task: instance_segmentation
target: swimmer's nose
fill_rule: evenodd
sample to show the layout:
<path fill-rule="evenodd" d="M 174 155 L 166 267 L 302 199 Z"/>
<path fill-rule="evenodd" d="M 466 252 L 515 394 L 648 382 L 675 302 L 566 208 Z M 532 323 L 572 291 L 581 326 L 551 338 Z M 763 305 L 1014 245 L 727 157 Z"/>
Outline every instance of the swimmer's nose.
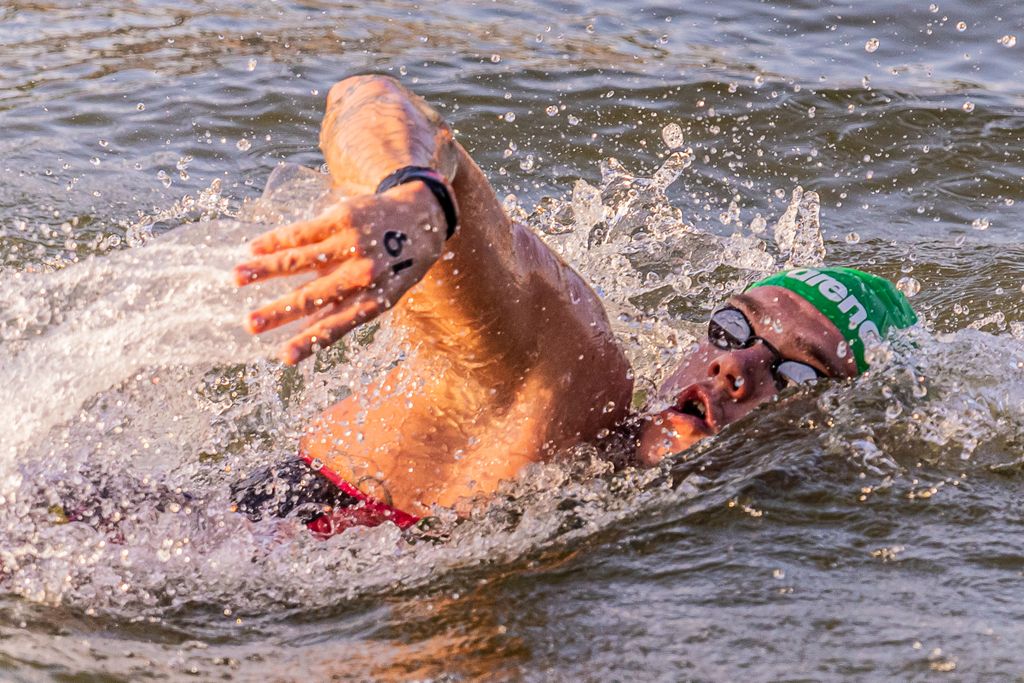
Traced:
<path fill-rule="evenodd" d="M 708 368 L 708 375 L 720 389 L 734 401 L 741 401 L 751 395 L 762 379 L 761 374 L 770 375 L 770 369 L 773 358 L 772 352 L 762 344 L 758 343 L 748 348 L 725 351 L 710 360 Z"/>

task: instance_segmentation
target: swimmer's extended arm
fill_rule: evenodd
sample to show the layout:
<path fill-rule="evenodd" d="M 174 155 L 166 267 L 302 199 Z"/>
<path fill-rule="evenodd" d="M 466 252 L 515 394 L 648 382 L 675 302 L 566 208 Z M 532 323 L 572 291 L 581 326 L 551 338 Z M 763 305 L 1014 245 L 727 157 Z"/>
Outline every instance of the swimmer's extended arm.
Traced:
<path fill-rule="evenodd" d="M 346 196 L 314 219 L 278 228 L 256 239 L 251 246 L 255 258 L 236 267 L 234 275 L 239 286 L 269 278 L 314 271 L 319 276 L 290 293 L 250 313 L 245 323 L 251 332 L 260 333 L 308 316 L 305 329 L 281 346 L 279 358 L 293 365 L 312 354 L 316 348 L 329 346 L 363 322 L 369 321 L 395 304 L 428 271 L 441 254 L 448 225 L 438 200 L 421 180 L 399 185 L 380 195 L 372 194 L 380 181 L 399 168 L 410 166 L 430 167 L 453 179 L 457 170 L 457 154 L 450 130 L 426 104 L 387 78 L 359 77 L 340 82 L 331 89 L 321 134 L 321 144 L 335 184 Z"/>
<path fill-rule="evenodd" d="M 294 363 L 395 303 L 394 321 L 417 346 L 416 352 L 374 390 L 375 398 L 356 407 L 350 400 L 334 407 L 302 446 L 307 453 L 330 460 L 330 453 L 344 452 L 344 462 L 330 461 L 344 478 L 383 477 L 397 506 L 415 512 L 417 503 L 450 503 L 458 496 L 492 489 L 528 462 L 577 442 L 589 440 L 625 417 L 632 389 L 628 365 L 613 337 L 605 314 L 594 292 L 531 231 L 509 220 L 485 177 L 434 110 L 391 78 L 371 76 L 346 79 L 331 89 L 320 141 L 334 181 L 347 197 L 315 220 L 274 230 L 253 243 L 257 258 L 236 268 L 238 283 L 312 269 L 327 274 L 251 315 L 249 325 L 253 332 L 311 313 L 323 319 L 284 346 L 281 356 Z M 380 196 L 371 194 L 383 177 L 406 165 L 433 167 L 449 178 L 460 210 L 458 233 L 445 242 L 444 217 L 436 198 L 419 181 L 400 186 Z M 416 267 L 392 273 L 393 260 L 379 247 L 388 230 L 403 230 L 408 237 L 402 258 L 416 258 Z"/>

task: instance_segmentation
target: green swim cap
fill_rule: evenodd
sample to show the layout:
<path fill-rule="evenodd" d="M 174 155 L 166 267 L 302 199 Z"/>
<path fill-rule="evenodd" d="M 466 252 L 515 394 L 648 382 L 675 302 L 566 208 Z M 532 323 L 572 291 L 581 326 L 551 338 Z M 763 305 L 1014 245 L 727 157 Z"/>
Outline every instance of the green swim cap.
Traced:
<path fill-rule="evenodd" d="M 917 318 L 905 296 L 888 280 L 856 269 L 837 267 L 823 268 L 801 268 L 780 272 L 750 285 L 747 290 L 764 286 L 777 286 L 789 289 L 809 302 L 835 325 L 847 341 L 856 361 L 859 372 L 864 372 L 868 366 L 864 354 L 866 344 L 880 340 L 893 328 L 905 328 L 917 322 Z"/>

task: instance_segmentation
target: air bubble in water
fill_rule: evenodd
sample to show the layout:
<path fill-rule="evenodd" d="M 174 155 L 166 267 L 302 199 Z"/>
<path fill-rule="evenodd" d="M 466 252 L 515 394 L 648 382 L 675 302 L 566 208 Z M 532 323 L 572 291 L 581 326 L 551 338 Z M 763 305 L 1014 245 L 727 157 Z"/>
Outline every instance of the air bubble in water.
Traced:
<path fill-rule="evenodd" d="M 493 63 L 499 63 L 501 60 L 501 56 L 498 54 L 492 54 L 489 60 Z"/>
<path fill-rule="evenodd" d="M 569 125 L 574 126 L 578 125 L 580 121 L 577 117 L 573 115 L 569 115 L 567 118 Z"/>
<path fill-rule="evenodd" d="M 674 150 L 680 148 L 684 143 L 684 136 L 681 128 L 676 122 L 665 125 L 661 132 L 662 139 L 668 148 Z"/>
<path fill-rule="evenodd" d="M 966 22 L 962 21 L 961 21 L 956 24 L 956 27 L 957 31 L 962 32 L 966 30 L 967 26 Z"/>
<path fill-rule="evenodd" d="M 849 351 L 849 344 L 844 340 L 839 342 L 836 349 L 837 356 L 841 359 L 845 358 Z"/>
<path fill-rule="evenodd" d="M 974 103 L 970 101 L 963 102 L 962 108 L 966 113 L 970 113 L 974 111 L 975 107 Z"/>
<path fill-rule="evenodd" d="M 929 11 L 932 13 L 937 13 L 939 9 L 938 5 L 933 3 L 929 5 Z"/>
<path fill-rule="evenodd" d="M 977 218 L 972 221 L 971 226 L 973 229 L 981 231 L 988 229 L 990 226 L 990 222 L 988 218 Z"/>
<path fill-rule="evenodd" d="M 258 62 L 256 58 L 252 58 L 248 60 L 247 66 L 247 70 L 251 72 L 255 70 Z"/>
<path fill-rule="evenodd" d="M 101 164 L 100 159 L 96 157 L 93 157 L 89 160 L 92 165 L 97 166 Z"/>
<path fill-rule="evenodd" d="M 846 235 L 845 239 L 846 243 L 851 244 L 857 244 L 861 240 L 860 235 L 856 231 L 852 231 Z"/>
<path fill-rule="evenodd" d="M 143 103 L 138 103 L 135 108 L 139 111 L 144 111 L 145 109 L 145 104 Z"/>
<path fill-rule="evenodd" d="M 865 50 L 870 53 L 874 52 L 878 49 L 880 45 L 880 41 L 876 38 L 871 38 L 865 42 Z"/>
<path fill-rule="evenodd" d="M 251 147 L 251 143 L 247 138 L 242 138 L 237 141 L 236 146 L 240 151 L 248 151 Z"/>
<path fill-rule="evenodd" d="M 157 178 L 158 178 L 165 188 L 169 188 L 172 182 L 170 176 L 164 170 L 160 170 L 157 174 Z"/>
<path fill-rule="evenodd" d="M 555 105 L 549 105 L 545 110 L 546 114 L 551 117 L 552 117 L 558 114 L 558 107 Z"/>
<path fill-rule="evenodd" d="M 920 291 L 921 287 L 920 282 L 915 278 L 910 276 L 906 276 L 898 279 L 896 286 L 906 297 L 910 298 L 916 295 Z"/>
<path fill-rule="evenodd" d="M 510 111 L 505 114 L 503 118 L 507 122 L 514 122 L 516 119 L 516 115 L 515 113 Z"/>
<path fill-rule="evenodd" d="M 754 83 L 755 87 L 760 87 L 764 84 L 765 80 L 763 76 L 761 75 L 757 75 L 754 79 Z"/>
<path fill-rule="evenodd" d="M 525 158 L 520 162 L 520 166 L 521 170 L 528 171 L 534 170 L 535 162 L 533 154 L 527 154 Z"/>
<path fill-rule="evenodd" d="M 1015 47 L 1017 41 L 1016 36 L 1008 34 L 1001 37 L 998 42 L 1005 47 L 1010 48 Z"/>
<path fill-rule="evenodd" d="M 108 141 L 104 139 L 100 139 L 99 141 L 98 139 L 98 143 L 101 147 L 105 148 L 109 145 Z"/>
<path fill-rule="evenodd" d="M 756 234 L 760 234 L 764 233 L 767 227 L 767 221 L 759 212 L 751 221 L 749 228 L 752 233 Z"/>

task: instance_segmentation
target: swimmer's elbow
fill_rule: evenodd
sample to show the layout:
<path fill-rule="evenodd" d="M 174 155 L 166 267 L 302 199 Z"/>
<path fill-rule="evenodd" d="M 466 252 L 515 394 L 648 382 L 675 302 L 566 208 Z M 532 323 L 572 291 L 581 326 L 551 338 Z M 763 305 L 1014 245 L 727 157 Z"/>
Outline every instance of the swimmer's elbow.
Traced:
<path fill-rule="evenodd" d="M 333 85 L 328 92 L 327 103 L 329 108 L 341 105 L 359 90 L 367 87 L 371 87 L 382 90 L 391 90 L 403 93 L 409 92 L 397 80 L 389 76 L 378 74 L 362 74 L 347 77 Z"/>

